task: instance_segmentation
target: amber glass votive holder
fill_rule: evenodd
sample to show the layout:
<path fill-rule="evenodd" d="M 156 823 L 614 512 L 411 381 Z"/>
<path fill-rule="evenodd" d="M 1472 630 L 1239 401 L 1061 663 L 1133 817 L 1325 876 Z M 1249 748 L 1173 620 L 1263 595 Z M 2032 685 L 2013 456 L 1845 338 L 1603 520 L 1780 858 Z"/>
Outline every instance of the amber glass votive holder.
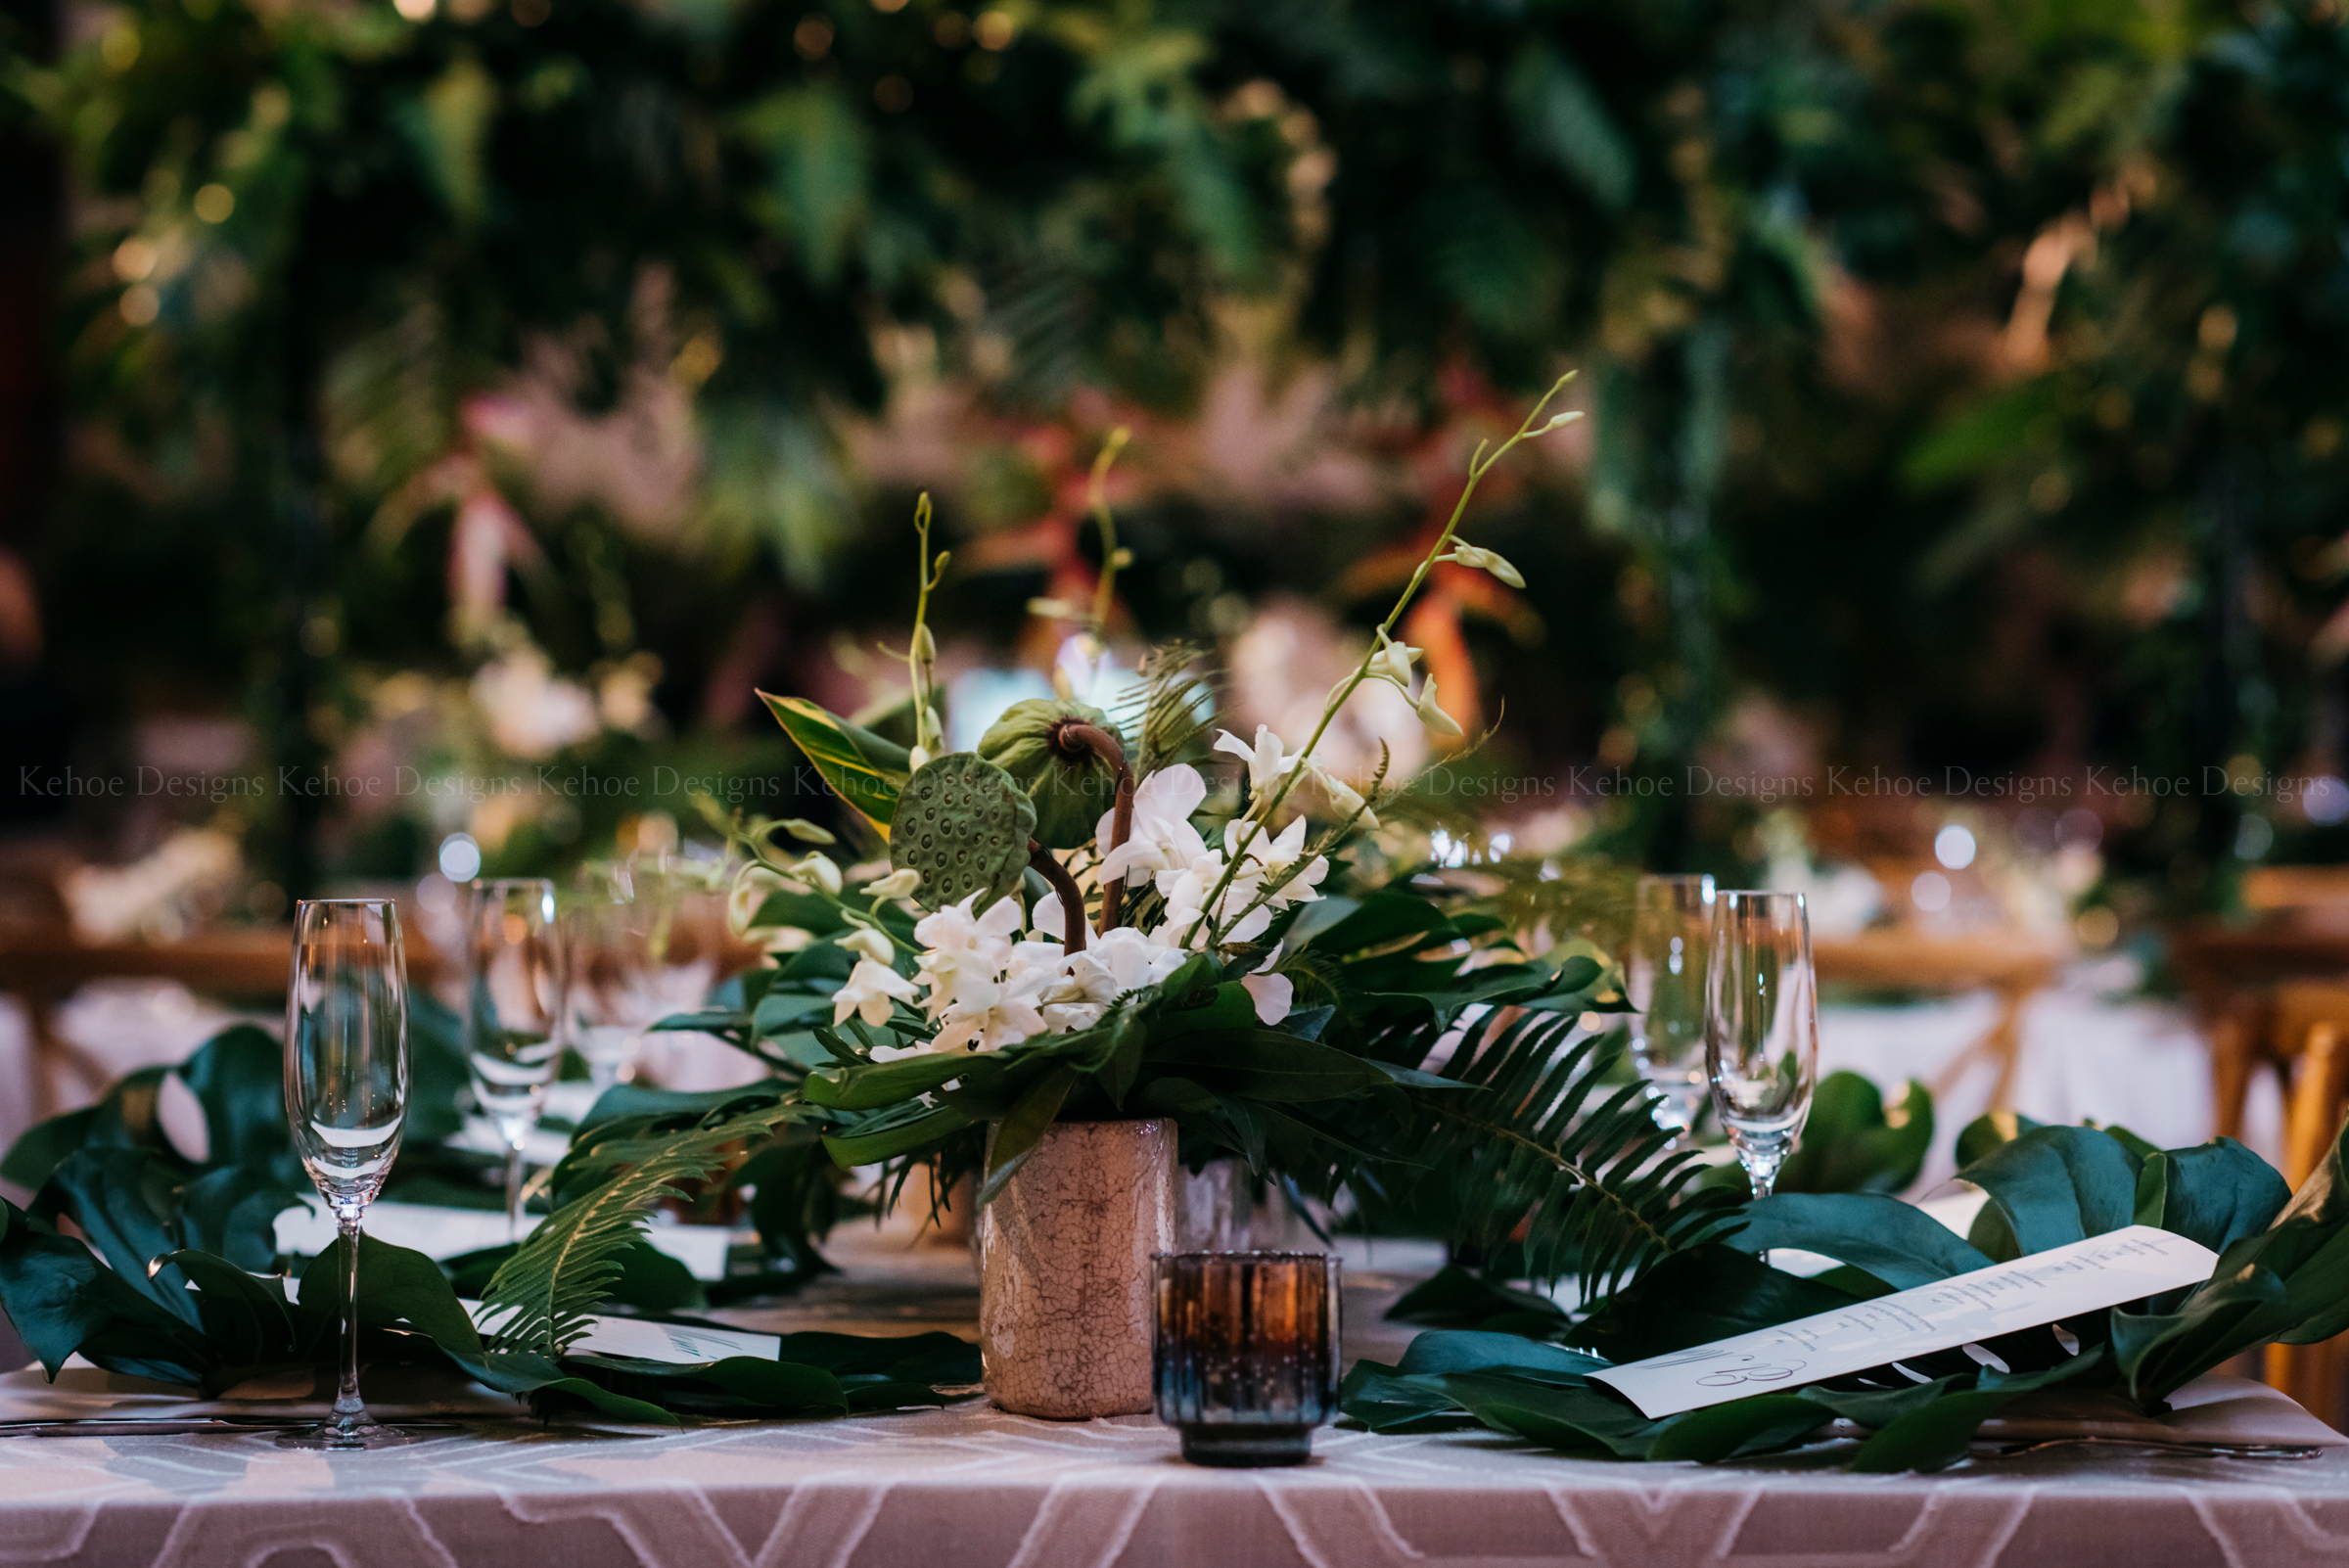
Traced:
<path fill-rule="evenodd" d="M 1155 1255 L 1154 1390 L 1156 1415 L 1180 1432 L 1184 1459 L 1203 1465 L 1248 1467 L 1304 1463 L 1311 1455 L 1311 1432 L 1333 1414 L 1340 1363 L 1340 1259 L 1320 1254 L 1240 1252 Z"/>

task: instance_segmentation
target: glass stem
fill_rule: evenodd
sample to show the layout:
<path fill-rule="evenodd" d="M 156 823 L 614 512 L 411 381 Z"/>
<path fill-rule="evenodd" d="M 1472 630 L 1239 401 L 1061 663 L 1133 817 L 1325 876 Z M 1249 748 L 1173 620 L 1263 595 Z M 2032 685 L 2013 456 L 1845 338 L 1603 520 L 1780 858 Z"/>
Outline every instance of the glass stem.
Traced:
<path fill-rule="evenodd" d="M 333 1409 L 333 1425 L 346 1432 L 368 1423 L 359 1389 L 358 1264 L 361 1211 L 354 1207 L 340 1212 L 340 1231 L 343 1247 L 344 1320 L 343 1349 L 338 1394 Z"/>
<path fill-rule="evenodd" d="M 523 1197 L 524 1148 L 522 1143 L 516 1142 L 509 1146 L 505 1186 L 509 1223 L 509 1240 L 519 1242 L 523 1237 L 524 1201 Z"/>

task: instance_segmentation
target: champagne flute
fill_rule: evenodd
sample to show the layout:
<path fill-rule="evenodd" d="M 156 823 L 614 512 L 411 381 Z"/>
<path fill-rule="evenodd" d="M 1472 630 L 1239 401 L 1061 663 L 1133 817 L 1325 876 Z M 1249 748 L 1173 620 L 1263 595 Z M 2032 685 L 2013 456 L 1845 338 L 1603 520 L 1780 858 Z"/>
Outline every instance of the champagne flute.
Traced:
<path fill-rule="evenodd" d="M 328 1421 L 280 1434 L 282 1447 L 341 1450 L 372 1449 L 421 1441 L 430 1434 L 375 1424 L 365 1409 L 358 1387 L 358 1265 L 360 1226 L 365 1207 L 383 1187 L 400 1141 L 409 1084 L 404 950 L 395 906 L 385 900 L 317 899 L 298 903 L 289 987 L 283 1093 L 294 1143 L 315 1186 L 338 1218 L 342 1252 L 343 1353 L 337 1398 Z"/>
<path fill-rule="evenodd" d="M 571 1041 L 587 1064 L 595 1096 L 633 1075 L 652 1027 L 664 1018 L 703 1007 L 718 974 L 722 929 L 694 907 L 699 885 L 664 861 L 629 860 L 591 867 L 582 875 L 580 899 L 571 912 Z M 715 902 L 704 894 L 698 901 Z"/>
<path fill-rule="evenodd" d="M 527 1141 L 536 1126 L 560 1057 L 566 969 L 551 880 L 498 879 L 475 883 L 467 930 L 463 1036 L 475 1100 L 507 1147 L 505 1193 L 511 1240 L 522 1237 L 524 1158 Z"/>
<path fill-rule="evenodd" d="M 1707 964 L 1716 894 L 1710 875 L 1646 875 L 1637 882 L 1628 966 L 1629 998 L 1635 1011 L 1631 1017 L 1632 1054 L 1636 1069 L 1652 1089 L 1654 1121 L 1675 1134 L 1675 1147 L 1683 1146 L 1699 1116 L 1709 1084 L 1705 1036 Z"/>
<path fill-rule="evenodd" d="M 1815 973 L 1803 894 L 1742 891 L 1717 894 L 1706 995 L 1706 1048 L 1713 1102 L 1759 1201 L 1770 1196 L 1779 1170 L 1798 1139 L 1809 1111 L 1817 1076 L 1818 1037 Z"/>

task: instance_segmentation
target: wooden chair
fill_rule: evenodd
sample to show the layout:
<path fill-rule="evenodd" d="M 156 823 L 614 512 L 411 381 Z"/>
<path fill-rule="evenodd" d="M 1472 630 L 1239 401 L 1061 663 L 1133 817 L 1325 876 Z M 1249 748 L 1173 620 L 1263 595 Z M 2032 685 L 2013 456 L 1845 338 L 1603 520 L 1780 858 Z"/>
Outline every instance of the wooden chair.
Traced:
<path fill-rule="evenodd" d="M 2287 1103 L 2283 1175 L 2296 1191 L 2326 1158 L 2349 1111 L 2349 987 L 2305 985 L 2279 989 L 2270 1037 L 2270 1049 L 2280 1057 L 2288 1050 L 2294 1067 Z M 2349 1335 L 2312 1345 L 2271 1345 L 2266 1352 L 2266 1380 L 2332 1426 L 2340 1428 L 2349 1409 L 2343 1380 L 2349 1373 Z"/>
<path fill-rule="evenodd" d="M 48 1116 L 70 1101 L 102 1091 L 114 1075 L 56 1029 L 56 1010 L 78 987 L 93 980 L 122 977 L 174 979 L 200 992 L 229 995 L 282 994 L 287 982 L 291 945 L 291 928 L 221 929 L 166 944 L 81 942 L 66 927 L 0 930 L 0 992 L 18 995 L 25 1005 L 30 1040 L 32 1112 L 35 1119 Z M 411 983 L 426 984 L 438 972 L 438 956 L 417 936 L 411 935 L 406 948 Z M 77 1081 L 77 1089 L 60 1084 L 60 1077 Z"/>
<path fill-rule="evenodd" d="M 1987 1058 L 1998 1067 L 1989 1107 L 1992 1111 L 2011 1110 L 2011 1091 L 2020 1054 L 2020 1019 L 2030 996 L 2053 982 L 2070 952 L 2064 941 L 2004 929 L 1938 936 L 1908 925 L 1867 930 L 1849 937 L 1815 939 L 1814 957 L 1820 980 L 1888 989 L 1918 990 L 1951 994 L 1987 988 L 1998 996 L 1999 1012 L 1990 1029 L 1951 1059 L 1930 1086 L 1937 1099 L 1944 1098 L 1975 1061 Z"/>

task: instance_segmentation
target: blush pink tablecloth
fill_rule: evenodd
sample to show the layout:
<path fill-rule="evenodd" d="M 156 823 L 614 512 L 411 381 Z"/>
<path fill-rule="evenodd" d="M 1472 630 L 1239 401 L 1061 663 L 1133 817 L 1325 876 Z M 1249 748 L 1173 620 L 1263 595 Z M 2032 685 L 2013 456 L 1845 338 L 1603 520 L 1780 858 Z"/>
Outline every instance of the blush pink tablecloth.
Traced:
<path fill-rule="evenodd" d="M 1858 1477 L 1832 1468 L 1835 1448 L 1719 1467 L 1569 1461 L 1482 1435 L 1401 1437 L 1323 1431 L 1312 1465 L 1276 1471 L 1212 1471 L 1181 1464 L 1173 1433 L 1145 1417 L 1061 1425 L 1008 1415 L 972 1402 L 943 1411 L 834 1422 L 751 1425 L 649 1436 L 500 1422 L 417 1447 L 345 1456 L 280 1451 L 265 1436 L 24 1439 L 0 1442 L 0 1564 L 148 1565 L 163 1568 L 1374 1568 L 1835 1563 L 1845 1568 L 2018 1565 L 2349 1565 L 2349 1448 L 2301 1461 L 2252 1460 L 2075 1445 L 1970 1462 L 1941 1476 Z"/>

